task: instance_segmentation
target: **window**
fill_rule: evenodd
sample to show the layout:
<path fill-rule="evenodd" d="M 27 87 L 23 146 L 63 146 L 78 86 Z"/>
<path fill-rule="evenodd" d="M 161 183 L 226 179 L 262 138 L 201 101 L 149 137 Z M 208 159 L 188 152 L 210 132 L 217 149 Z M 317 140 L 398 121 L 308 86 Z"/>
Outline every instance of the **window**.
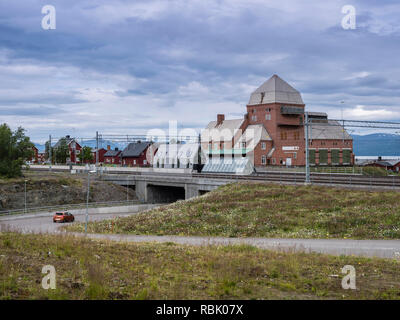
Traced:
<path fill-rule="evenodd" d="M 297 132 L 294 132 L 294 140 L 299 140 L 299 132 L 295 131 Z"/>
<path fill-rule="evenodd" d="M 281 133 L 281 140 L 287 140 L 287 132 L 283 131 Z"/>
<path fill-rule="evenodd" d="M 271 114 L 265 114 L 265 120 L 271 120 Z"/>
<path fill-rule="evenodd" d="M 136 164 L 136 160 L 133 160 L 133 164 Z"/>
<path fill-rule="evenodd" d="M 297 153 L 295 151 L 293 154 L 293 159 L 297 159 Z"/>
<path fill-rule="evenodd" d="M 256 115 L 252 115 L 252 121 L 257 121 L 257 116 Z"/>
<path fill-rule="evenodd" d="M 276 163 L 276 159 L 274 158 L 272 158 L 272 164 L 275 165 Z"/>
<path fill-rule="evenodd" d="M 241 142 L 241 146 L 242 148 L 246 148 L 246 142 Z"/>
<path fill-rule="evenodd" d="M 253 109 L 252 112 L 255 113 L 256 111 L 256 109 Z"/>
<path fill-rule="evenodd" d="M 261 143 L 261 148 L 262 150 L 266 150 L 266 143 L 264 142 Z"/>
<path fill-rule="evenodd" d="M 266 157 L 264 154 L 261 158 L 261 163 L 262 165 L 266 165 Z"/>
<path fill-rule="evenodd" d="M 143 160 L 143 164 L 146 165 L 147 165 L 147 160 Z"/>
<path fill-rule="evenodd" d="M 267 112 L 271 112 L 271 108 L 266 108 L 265 111 Z"/>

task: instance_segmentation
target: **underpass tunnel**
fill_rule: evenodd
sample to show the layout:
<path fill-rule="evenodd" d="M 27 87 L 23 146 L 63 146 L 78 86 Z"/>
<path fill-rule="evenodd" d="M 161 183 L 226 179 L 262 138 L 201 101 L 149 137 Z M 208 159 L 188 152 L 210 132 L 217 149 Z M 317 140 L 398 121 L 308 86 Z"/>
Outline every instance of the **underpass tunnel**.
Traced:
<path fill-rule="evenodd" d="M 185 187 L 167 186 L 161 186 L 149 184 L 147 186 L 147 197 L 148 203 L 171 203 L 176 201 L 185 199 Z"/>

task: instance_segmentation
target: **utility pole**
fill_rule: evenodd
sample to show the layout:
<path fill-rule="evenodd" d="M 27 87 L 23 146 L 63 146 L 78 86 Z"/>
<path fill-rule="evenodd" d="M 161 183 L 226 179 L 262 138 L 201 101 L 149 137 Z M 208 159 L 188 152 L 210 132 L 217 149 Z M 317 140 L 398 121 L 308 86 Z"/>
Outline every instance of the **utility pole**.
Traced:
<path fill-rule="evenodd" d="M 305 183 L 308 184 L 310 183 L 310 176 L 309 157 L 309 123 L 308 114 L 306 111 L 305 116 L 305 122 L 306 130 L 305 134 L 306 154 L 306 178 Z"/>
<path fill-rule="evenodd" d="M 49 171 L 52 171 L 52 148 L 51 135 L 49 135 L 49 156 L 50 164 Z"/>
<path fill-rule="evenodd" d="M 96 131 L 96 168 L 98 167 L 99 157 L 99 150 L 98 152 L 99 144 L 99 138 L 98 131 Z"/>
<path fill-rule="evenodd" d="M 27 201 L 26 186 L 27 181 L 25 178 L 24 189 L 24 205 L 25 203 L 24 208 L 24 213 L 27 213 Z"/>
<path fill-rule="evenodd" d="M 342 131 L 343 137 L 342 142 L 344 145 L 344 138 L 345 136 L 344 131 L 345 133 L 344 128 L 344 124 L 343 111 L 343 107 L 344 101 L 341 101 L 341 113 L 342 127 Z"/>
<path fill-rule="evenodd" d="M 88 177 L 87 194 L 87 200 L 86 207 L 85 224 L 85 236 L 87 233 L 88 215 L 88 205 L 89 201 L 90 187 L 90 175 L 91 173 L 95 173 L 97 171 L 88 171 Z"/>

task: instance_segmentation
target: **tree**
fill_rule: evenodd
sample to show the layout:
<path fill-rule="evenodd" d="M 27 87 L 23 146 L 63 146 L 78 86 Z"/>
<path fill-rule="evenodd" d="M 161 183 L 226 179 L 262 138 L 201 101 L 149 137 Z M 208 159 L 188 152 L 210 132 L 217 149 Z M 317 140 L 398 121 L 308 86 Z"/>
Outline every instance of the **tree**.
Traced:
<path fill-rule="evenodd" d="M 14 133 L 6 123 L 0 126 L 0 175 L 10 178 L 22 175 L 22 166 L 27 160 L 31 159 L 34 155 L 33 149 L 34 145 L 30 140 L 29 137 L 25 136 L 25 130 L 20 126 Z"/>
<path fill-rule="evenodd" d="M 61 138 L 57 147 L 58 148 L 54 148 L 54 154 L 55 160 L 58 164 L 59 163 L 65 164 L 69 155 L 69 149 L 66 138 Z"/>
<path fill-rule="evenodd" d="M 84 146 L 81 150 L 80 155 L 79 153 L 79 158 L 81 162 L 82 163 L 86 163 L 92 161 L 94 158 L 92 152 L 92 148 L 87 146 Z"/>

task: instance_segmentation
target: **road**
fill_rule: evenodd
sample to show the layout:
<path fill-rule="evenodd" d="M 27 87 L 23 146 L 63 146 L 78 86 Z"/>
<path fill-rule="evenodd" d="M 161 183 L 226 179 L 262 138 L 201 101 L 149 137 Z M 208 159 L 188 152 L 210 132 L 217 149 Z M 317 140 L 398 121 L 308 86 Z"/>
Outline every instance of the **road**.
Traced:
<path fill-rule="evenodd" d="M 245 244 L 252 245 L 260 248 L 285 251 L 308 252 L 315 252 L 336 255 L 352 255 L 396 259 L 400 259 L 400 240 L 360 240 L 338 239 L 284 239 L 262 238 L 235 238 L 213 237 L 177 236 L 149 236 L 109 234 L 89 234 L 88 237 L 96 239 L 102 239 L 114 241 L 141 242 L 172 242 L 180 244 L 201 246 L 206 245 L 222 245 Z M 19 215 L 14 217 L 0 217 L 0 226 L 25 233 L 31 232 L 36 233 L 61 233 L 60 227 L 65 224 L 53 224 L 51 216 L 29 216 Z M 126 213 L 122 214 L 95 214 L 89 215 L 89 221 L 109 219 L 118 216 L 127 216 L 138 213 Z M 86 219 L 84 214 L 80 214 L 75 216 L 76 221 L 82 222 Z M 81 236 L 85 235 L 74 233 L 74 235 Z"/>

